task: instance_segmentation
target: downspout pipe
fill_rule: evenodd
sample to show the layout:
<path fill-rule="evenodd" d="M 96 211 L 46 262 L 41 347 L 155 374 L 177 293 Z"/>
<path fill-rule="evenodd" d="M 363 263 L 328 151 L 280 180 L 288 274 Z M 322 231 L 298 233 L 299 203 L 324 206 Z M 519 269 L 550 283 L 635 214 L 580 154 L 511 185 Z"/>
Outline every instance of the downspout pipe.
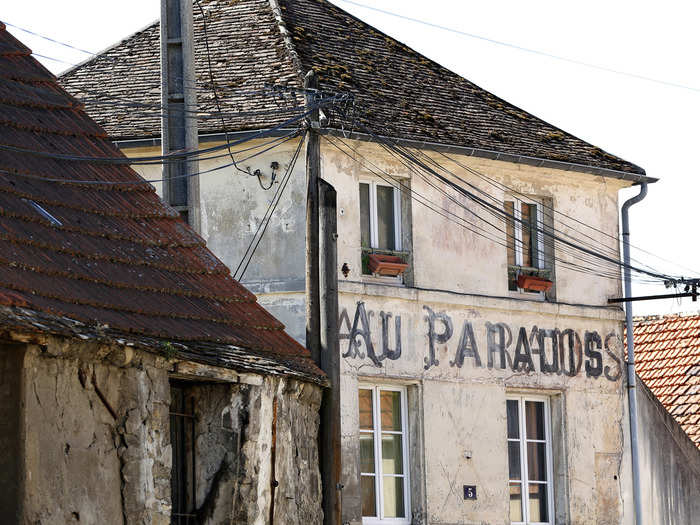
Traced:
<path fill-rule="evenodd" d="M 634 353 L 633 328 L 633 302 L 627 301 L 625 307 L 626 321 L 627 371 L 627 386 L 629 409 L 629 418 L 634 505 L 636 525 L 643 525 L 642 515 L 638 444 L 637 413 L 636 382 L 636 377 Z M 629 207 L 643 200 L 647 194 L 647 183 L 642 181 L 639 194 L 627 200 L 622 207 L 622 228 L 624 275 L 624 295 L 626 299 L 631 297 L 630 245 L 629 240 L 630 235 L 629 226 Z"/>

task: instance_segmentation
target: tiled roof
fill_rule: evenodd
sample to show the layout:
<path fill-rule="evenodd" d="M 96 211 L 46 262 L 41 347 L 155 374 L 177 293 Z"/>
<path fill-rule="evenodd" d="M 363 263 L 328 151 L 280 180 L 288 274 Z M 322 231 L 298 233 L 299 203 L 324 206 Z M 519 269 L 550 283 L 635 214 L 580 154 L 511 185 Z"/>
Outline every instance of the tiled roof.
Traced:
<path fill-rule="evenodd" d="M 260 128 L 281 122 L 279 117 L 232 114 L 274 108 L 275 102 L 269 97 L 240 95 L 269 83 L 300 87 L 303 75 L 312 68 L 319 74 L 321 88 L 328 91 L 352 93 L 369 127 L 379 133 L 405 139 L 460 146 L 524 157 L 532 157 L 644 175 L 644 170 L 579 139 L 506 102 L 391 38 L 324 0 L 240 0 L 233 2 L 202 0 L 208 29 L 214 78 L 222 94 L 222 110 L 227 116 L 227 130 Z M 61 76 L 61 82 L 72 93 L 83 96 L 99 92 L 152 104 L 160 104 L 159 55 L 159 24 L 156 23 Z M 125 108 L 99 102 L 87 104 L 87 110 L 115 139 L 157 137 L 160 132 L 160 120 L 156 110 L 149 116 Z M 207 66 L 202 17 L 195 8 L 195 50 L 200 106 L 205 112 L 214 110 Z M 222 132 L 219 119 L 200 119 L 199 128 L 202 133 Z M 280 5 L 277 20 L 271 6 Z"/>
<path fill-rule="evenodd" d="M 158 339 L 168 348 L 179 341 L 195 347 L 227 345 L 279 364 L 296 374 L 323 382 L 323 373 L 312 363 L 308 351 L 286 334 L 283 325 L 257 303 L 255 296 L 231 277 L 228 270 L 205 246 L 205 242 L 179 218 L 177 213 L 163 204 L 152 187 L 127 165 L 66 160 L 2 150 L 3 145 L 63 155 L 124 157 L 76 101 L 58 85 L 56 79 L 31 56 L 31 52 L 0 25 L 0 305 L 20 308 L 58 318 L 71 318 L 86 325 L 134 337 Z M 121 182 L 126 184 L 89 184 L 81 181 Z M 55 183 L 44 179 L 62 179 Z"/>
<path fill-rule="evenodd" d="M 700 314 L 688 315 L 652 316 L 635 319 L 634 333 L 636 372 L 667 410 L 681 426 L 692 441 L 700 448 Z"/>

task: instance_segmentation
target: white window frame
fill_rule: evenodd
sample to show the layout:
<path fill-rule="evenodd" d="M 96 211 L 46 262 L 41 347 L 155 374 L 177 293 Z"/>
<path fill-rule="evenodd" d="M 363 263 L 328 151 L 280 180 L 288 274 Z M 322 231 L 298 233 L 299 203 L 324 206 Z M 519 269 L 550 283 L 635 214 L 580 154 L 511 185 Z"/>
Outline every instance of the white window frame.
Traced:
<path fill-rule="evenodd" d="M 522 232 L 523 228 L 522 219 L 522 204 L 532 204 L 536 205 L 537 214 L 536 223 L 537 227 L 536 238 L 536 248 L 537 266 L 532 267 L 540 269 L 544 268 L 544 254 L 542 234 L 543 216 L 543 206 L 541 201 L 532 199 L 531 202 L 514 198 L 514 228 L 515 260 L 516 266 L 523 266 L 523 261 Z"/>
<path fill-rule="evenodd" d="M 507 443 L 516 441 L 520 443 L 521 480 L 508 480 L 507 493 L 510 494 L 510 484 L 520 482 L 521 488 L 521 502 L 524 521 L 510 521 L 511 525 L 554 525 L 554 502 L 551 421 L 551 408 L 549 396 L 520 394 L 510 394 L 506 396 L 506 400 L 513 400 L 518 402 L 518 417 L 520 431 L 518 439 L 508 437 L 506 432 Z M 545 443 L 547 470 L 547 492 L 548 514 L 549 521 L 545 522 L 529 521 L 529 498 L 528 483 L 536 483 L 528 480 L 527 449 L 527 442 L 534 442 L 542 443 L 542 440 L 528 439 L 526 434 L 525 417 L 525 401 L 544 402 Z M 505 452 L 507 458 L 508 450 Z"/>
<path fill-rule="evenodd" d="M 378 384 L 360 384 L 358 390 L 371 390 L 373 398 L 373 421 L 375 473 L 375 505 L 378 515 L 374 517 L 362 517 L 362 525 L 411 525 L 410 482 L 408 452 L 409 448 L 408 431 L 407 400 L 407 389 L 401 386 Z M 403 487 L 404 491 L 404 510 L 407 517 L 401 518 L 384 517 L 383 498 L 383 479 L 384 475 L 382 470 L 381 443 L 380 396 L 381 391 L 388 391 L 401 392 L 401 431 L 383 431 L 387 433 L 401 435 L 403 475 L 386 475 L 394 477 L 403 477 L 404 481 Z M 360 430 L 360 433 L 371 433 L 368 431 Z"/>
<path fill-rule="evenodd" d="M 508 244 L 513 243 L 515 258 L 515 267 L 529 268 L 523 266 L 523 251 L 522 240 L 523 236 L 522 209 L 522 204 L 532 204 L 536 205 L 537 215 L 536 223 L 537 227 L 536 236 L 536 249 L 537 265 L 532 267 L 538 269 L 543 269 L 546 267 L 545 262 L 544 246 L 542 229 L 544 224 L 543 203 L 541 199 L 533 198 L 526 200 L 520 199 L 509 195 L 503 201 L 512 201 L 514 210 L 513 214 L 515 218 L 513 221 L 514 239 L 505 238 Z M 545 296 L 545 292 L 531 292 L 518 287 L 517 290 L 510 290 L 510 294 L 525 294 L 530 298 L 538 298 L 544 300 Z"/>
<path fill-rule="evenodd" d="M 369 203 L 370 244 L 371 249 L 378 249 L 378 230 L 377 199 L 377 186 L 391 187 L 393 191 L 394 217 L 394 231 L 395 237 L 394 241 L 395 251 L 401 251 L 402 247 L 401 238 L 402 238 L 401 219 L 401 206 L 400 189 L 390 184 L 369 179 L 360 179 L 360 184 L 369 184 Z"/>

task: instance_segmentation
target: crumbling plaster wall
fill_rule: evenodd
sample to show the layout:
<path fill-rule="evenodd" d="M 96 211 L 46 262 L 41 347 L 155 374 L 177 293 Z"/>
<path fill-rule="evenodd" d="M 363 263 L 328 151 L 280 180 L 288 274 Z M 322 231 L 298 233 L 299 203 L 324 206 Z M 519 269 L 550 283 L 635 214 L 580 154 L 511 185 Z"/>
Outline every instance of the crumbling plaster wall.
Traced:
<path fill-rule="evenodd" d="M 21 394 L 3 391 L 2 406 L 21 406 L 21 430 L 24 436 L 20 469 L 26 479 L 17 522 L 38 525 L 81 523 L 170 524 L 171 456 L 169 420 L 171 362 L 162 357 L 129 348 L 51 337 L 43 345 L 24 345 L 18 369 L 22 378 Z M 192 381 L 186 384 L 199 412 L 196 424 L 197 506 L 203 524 L 257 525 L 270 523 L 273 479 L 271 447 L 275 441 L 274 523 L 318 523 L 322 522 L 320 477 L 318 470 L 317 439 L 321 388 L 289 378 L 252 376 L 247 381 L 254 384 Z M 10 347 L 2 346 L 4 371 L 12 364 L 6 359 Z"/>
<path fill-rule="evenodd" d="M 505 235 L 456 205 L 449 197 L 466 205 L 470 210 L 497 226 L 501 223 L 473 201 L 458 194 L 430 175 L 415 175 L 399 160 L 385 152 L 380 145 L 368 142 L 346 140 L 350 156 L 344 154 L 328 143 L 322 141 L 322 176 L 334 186 L 338 195 L 338 265 L 345 263 L 351 268 L 346 281 L 362 281 L 361 268 L 361 247 L 359 185 L 360 179 L 395 184 L 388 176 L 396 180 L 409 179 L 413 196 L 411 233 L 412 237 L 413 285 L 417 287 L 452 291 L 461 293 L 509 296 L 507 277 L 507 254 L 502 242 L 487 239 L 472 230 L 484 228 L 492 238 L 503 239 Z M 550 199 L 555 210 L 554 229 L 581 237 L 580 233 L 570 230 L 571 224 L 587 235 L 586 241 L 606 248 L 614 253 L 618 251 L 617 242 L 608 236 L 618 237 L 618 190 L 631 184 L 625 181 L 569 171 L 542 168 L 521 164 L 455 154 L 450 154 L 456 161 L 479 172 L 482 176 L 475 175 L 438 153 L 424 150 L 425 154 L 439 165 L 444 166 L 472 186 L 471 192 L 481 191 L 500 201 L 511 199 L 504 186 L 528 196 Z M 607 298 L 620 292 L 620 281 L 574 271 L 556 262 L 556 301 L 569 303 L 599 305 L 605 304 Z M 561 260 L 581 263 L 579 258 L 560 249 L 555 256 Z M 605 233 L 585 228 L 567 219 L 566 214 Z M 473 224 L 461 228 L 457 216 Z M 492 179 L 500 188 L 485 181 L 484 176 Z M 381 173 L 381 178 L 368 170 Z M 438 210 L 433 211 L 420 201 Z M 467 184 L 454 180 L 463 187 Z"/>
<path fill-rule="evenodd" d="M 71 339 L 52 339 L 47 345 L 28 347 L 24 361 L 23 427 L 26 435 L 24 457 L 27 482 L 24 497 L 24 522 L 44 525 L 74 522 L 95 523 L 107 521 L 115 523 L 169 524 L 170 495 L 169 392 L 167 371 L 153 356 L 137 354 L 131 363 L 125 364 L 132 351 L 90 343 L 77 344 Z"/>
<path fill-rule="evenodd" d="M 284 324 L 288 333 L 303 344 L 305 339 L 304 281 L 305 277 L 305 204 L 306 200 L 305 151 L 303 147 L 281 200 L 241 282 L 257 296 L 260 303 Z M 241 260 L 263 219 L 273 196 L 279 187 L 294 151 L 298 144 L 298 139 L 294 139 L 256 157 L 239 163 L 239 167 L 252 173 L 259 169 L 262 174 L 261 183 L 267 187 L 271 182 L 271 163 L 278 162 L 275 182 L 269 190 L 262 190 L 256 176 L 250 176 L 231 167 L 210 171 L 199 178 L 202 220 L 200 233 L 207 242 L 207 246 L 234 272 Z M 225 157 L 209 160 L 199 160 L 199 171 L 206 171 L 230 164 L 230 157 Z M 161 168 L 157 166 L 133 166 L 145 179 L 158 180 L 162 178 Z M 123 152 L 128 156 L 160 155 L 160 149 L 153 147 L 123 148 Z M 244 148 L 260 147 L 271 140 L 267 138 L 248 141 Z M 202 142 L 201 147 L 213 147 L 221 142 Z M 162 183 L 154 183 L 156 190 L 162 196 Z M 252 152 L 236 155 L 234 148 L 234 158 L 238 159 Z"/>
<path fill-rule="evenodd" d="M 662 525 L 684 525 L 698 522 L 700 514 L 700 451 L 642 381 L 637 378 L 638 426 L 641 488 L 642 492 L 642 506 L 645 522 Z"/>
<path fill-rule="evenodd" d="M 628 475 L 623 463 L 623 445 L 625 392 L 620 339 L 620 314 L 613 310 L 558 306 L 539 303 L 541 307 L 506 299 L 466 298 L 445 293 L 421 292 L 415 295 L 400 288 L 349 285 L 341 287 L 341 311 L 346 311 L 351 324 L 361 301 L 367 314 L 370 339 L 377 355 L 383 354 L 384 342 L 381 312 L 392 314 L 387 335 L 388 349 L 397 350 L 398 333 L 393 320 L 401 316 L 401 355 L 383 358 L 379 366 L 369 360 L 365 336 L 357 335 L 359 355 L 354 353 L 347 336 L 351 326 L 341 322 L 342 379 L 344 519 L 353 524 L 359 523 L 359 480 L 352 459 L 359 455 L 357 389 L 361 382 L 408 386 L 409 426 L 414 418 L 423 424 L 409 431 L 410 475 L 418 478 L 411 481 L 412 514 L 415 524 L 447 524 L 502 523 L 508 519 L 506 417 L 506 395 L 514 393 L 543 394 L 550 397 L 553 429 L 555 509 L 558 524 L 625 523 L 623 479 Z M 583 344 L 586 331 L 601 335 L 601 375 L 588 375 L 586 363 L 595 364 L 583 348 L 573 345 L 576 368 L 568 375 L 569 344 L 556 347 L 559 356 L 565 356 L 567 366 L 550 373 L 542 372 L 537 340 L 531 345 L 535 369 L 529 372 L 501 366 L 498 352 L 493 354 L 493 367 L 489 367 L 488 324 L 504 323 L 513 335 L 506 347 L 507 363 L 515 358 L 519 328 L 524 326 L 529 337 L 534 326 L 544 329 L 576 331 Z M 453 335 L 444 342 L 434 341 L 435 361 L 431 361 L 428 310 L 450 317 Z M 466 356 L 460 365 L 457 356 L 466 323 L 473 327 L 474 345 L 481 360 Z M 478 500 L 463 500 L 462 485 L 477 485 Z M 435 331 L 442 334 L 445 326 L 436 320 Z M 549 348 L 546 360 L 554 358 Z M 605 339 L 612 354 L 605 351 Z"/>

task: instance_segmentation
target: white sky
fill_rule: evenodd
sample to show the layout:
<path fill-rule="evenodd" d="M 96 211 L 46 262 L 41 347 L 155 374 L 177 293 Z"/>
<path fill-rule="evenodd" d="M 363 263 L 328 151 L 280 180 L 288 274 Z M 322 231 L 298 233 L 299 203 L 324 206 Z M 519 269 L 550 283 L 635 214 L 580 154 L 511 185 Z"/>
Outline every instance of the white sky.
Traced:
<path fill-rule="evenodd" d="M 696 199 L 700 194 L 700 174 L 695 154 L 700 151 L 700 69 L 697 65 L 700 38 L 696 23 L 700 18 L 700 2 L 669 0 L 663 3 L 638 0 L 563 2 L 559 0 L 496 0 L 484 1 L 430 0 L 357 0 L 369 5 L 436 24 L 533 49 L 611 68 L 697 88 L 693 90 L 674 88 L 596 70 L 526 53 L 381 14 L 338 0 L 332 2 L 502 98 L 579 137 L 645 168 L 648 175 L 662 180 L 649 188 L 649 196 L 631 209 L 632 244 L 684 266 L 699 269 L 693 276 L 700 276 L 700 244 L 696 242 Z M 0 11 L 0 19 L 87 50 L 99 51 L 159 18 L 159 0 L 123 0 L 115 2 L 88 0 L 35 0 L 31 2 L 5 2 Z M 8 28 L 35 52 L 75 63 L 87 56 Z M 635 314 L 665 314 L 675 311 L 698 311 L 700 306 L 685 298 L 679 305 L 678 301 L 654 301 L 635 303 Z M 639 253 L 640 259 L 665 272 L 688 275 L 692 273 Z M 667 293 L 664 288 L 635 286 L 634 294 Z M 53 72 L 61 72 L 67 65 L 40 59 Z"/>

